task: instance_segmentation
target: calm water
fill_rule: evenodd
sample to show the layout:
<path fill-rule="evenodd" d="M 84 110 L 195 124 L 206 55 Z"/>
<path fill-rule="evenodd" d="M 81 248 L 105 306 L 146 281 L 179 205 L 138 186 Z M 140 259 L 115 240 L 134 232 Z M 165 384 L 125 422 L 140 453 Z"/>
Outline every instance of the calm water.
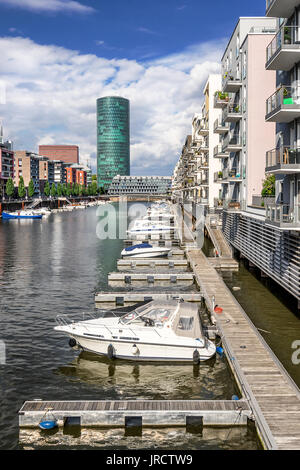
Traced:
<path fill-rule="evenodd" d="M 300 317 L 296 308 L 296 303 L 294 299 L 286 294 L 286 292 L 270 279 L 265 279 L 261 278 L 258 269 L 247 269 L 242 261 L 239 262 L 239 271 L 232 273 L 222 273 L 223 279 L 256 327 L 260 329 L 260 333 L 282 363 L 295 382 L 300 388 L 300 365 L 294 365 L 291 360 L 294 349 L 290 348 L 293 342 L 300 339 Z M 213 245 L 206 237 L 203 249 L 204 253 L 208 256 L 213 256 Z"/>
<path fill-rule="evenodd" d="M 0 420 L 0 449 L 22 448 L 25 441 L 27 448 L 47 446 L 70 448 L 79 445 L 90 448 L 143 448 L 228 449 L 257 449 L 256 438 L 245 429 L 221 430 L 205 430 L 202 437 L 188 434 L 183 430 L 146 430 L 140 438 L 125 437 L 123 431 L 93 431 L 83 430 L 80 436 L 70 436 L 60 432 L 45 436 L 38 431 L 27 434 L 22 432 L 20 445 L 17 412 L 24 400 L 39 398 L 52 400 L 75 399 L 123 399 L 127 398 L 180 399 L 230 399 L 236 390 L 224 359 L 218 358 L 197 368 L 189 365 L 136 365 L 118 361 L 113 363 L 91 354 L 73 352 L 68 345 L 68 339 L 54 331 L 55 317 L 58 313 L 82 312 L 94 309 L 94 293 L 99 290 L 107 290 L 107 273 L 116 270 L 116 263 L 123 245 L 121 240 L 99 240 L 96 235 L 96 207 L 69 213 L 55 214 L 42 221 L 0 221 L 0 242 L 1 330 L 0 337 L 6 344 L 6 365 L 0 365 L 1 411 Z"/>

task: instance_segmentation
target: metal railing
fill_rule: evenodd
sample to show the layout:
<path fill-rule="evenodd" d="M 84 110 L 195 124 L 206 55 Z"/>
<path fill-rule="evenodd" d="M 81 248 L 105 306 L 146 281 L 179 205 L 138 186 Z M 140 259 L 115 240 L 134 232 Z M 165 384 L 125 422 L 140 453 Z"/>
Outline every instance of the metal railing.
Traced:
<path fill-rule="evenodd" d="M 239 116 L 242 114 L 242 110 L 240 104 L 241 103 L 230 103 L 224 110 L 223 115 L 223 119 L 226 120 L 229 116 L 230 115 Z"/>
<path fill-rule="evenodd" d="M 281 86 L 274 94 L 267 99 L 266 104 L 266 114 L 268 115 L 277 109 L 283 106 L 292 105 L 300 105 L 300 89 L 294 87 L 288 86 Z"/>
<path fill-rule="evenodd" d="M 298 26 L 287 26 L 283 25 L 279 30 L 274 38 L 270 43 L 267 48 L 267 58 L 267 64 L 277 52 L 283 45 L 298 45 L 299 47 L 300 29 Z"/>
<path fill-rule="evenodd" d="M 271 150 L 266 153 L 266 168 L 268 168 L 280 165 L 300 165 L 300 148 L 293 148 L 289 146 L 281 146 L 281 147 Z"/>
<path fill-rule="evenodd" d="M 218 104 L 222 106 L 226 106 L 230 99 L 229 96 L 229 94 L 221 91 L 217 91 L 214 96 L 214 106 L 218 105 Z"/>
<path fill-rule="evenodd" d="M 222 149 L 223 153 L 228 147 L 235 148 L 235 147 L 238 148 L 242 146 L 242 141 L 241 136 L 240 134 L 230 133 L 224 138 L 223 143 Z"/>
<path fill-rule="evenodd" d="M 229 153 L 223 151 L 223 148 L 221 144 L 218 144 L 218 145 L 214 147 L 214 157 L 218 156 L 219 155 L 226 155 L 228 158 L 229 154 Z"/>
<path fill-rule="evenodd" d="M 235 77 L 229 73 L 227 71 L 223 77 L 222 82 L 223 88 L 225 88 L 227 84 L 231 83 L 233 84 L 237 84 L 237 85 L 241 84 L 241 78 L 239 77 Z"/>
<path fill-rule="evenodd" d="M 286 204 L 271 204 L 266 206 L 266 219 L 272 222 L 283 224 L 299 224 L 300 206 L 292 207 Z M 298 214 L 298 220 L 296 215 L 296 211 Z"/>
<path fill-rule="evenodd" d="M 224 121 L 222 118 L 217 118 L 214 123 L 214 131 L 218 130 L 219 129 L 225 129 L 229 130 L 229 123 Z"/>

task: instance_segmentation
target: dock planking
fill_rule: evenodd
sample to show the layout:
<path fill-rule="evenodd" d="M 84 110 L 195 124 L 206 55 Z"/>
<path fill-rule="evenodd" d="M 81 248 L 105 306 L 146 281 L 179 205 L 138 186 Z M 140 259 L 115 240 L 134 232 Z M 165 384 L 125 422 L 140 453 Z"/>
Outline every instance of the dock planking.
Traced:
<path fill-rule="evenodd" d="M 88 401 L 49 401 L 36 400 L 25 402 L 19 412 L 19 428 L 34 428 L 38 426 L 46 411 L 51 409 L 51 413 L 57 420 L 59 425 L 63 426 L 67 417 L 79 417 L 81 427 L 124 427 L 126 417 L 142 417 L 142 426 L 186 426 L 188 417 L 200 417 L 204 426 L 220 426 L 247 425 L 247 419 L 252 412 L 246 400 L 162 400 L 120 400 L 116 401 L 110 400 Z"/>
<path fill-rule="evenodd" d="M 289 450 L 300 449 L 300 390 L 293 381 L 257 330 L 216 271 L 211 265 L 203 253 L 199 250 L 191 250 L 187 252 L 187 257 L 194 272 L 196 280 L 211 312 L 216 304 L 224 309 L 220 315 L 214 313 L 217 325 L 221 335 L 226 354 L 234 374 L 237 378 L 244 395 L 249 401 L 255 417 L 258 431 L 267 449 L 282 449 Z"/>

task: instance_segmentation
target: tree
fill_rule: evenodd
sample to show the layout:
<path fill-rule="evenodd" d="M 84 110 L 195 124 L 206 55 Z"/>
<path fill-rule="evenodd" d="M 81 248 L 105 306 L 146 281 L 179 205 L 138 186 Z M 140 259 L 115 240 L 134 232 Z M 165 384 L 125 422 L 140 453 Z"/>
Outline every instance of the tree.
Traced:
<path fill-rule="evenodd" d="M 67 196 L 67 188 L 66 184 L 63 184 L 62 188 L 62 192 L 63 196 Z"/>
<path fill-rule="evenodd" d="M 63 196 L 62 195 L 63 190 L 62 192 L 62 186 L 60 182 L 58 182 L 57 185 L 57 196 L 59 197 Z"/>
<path fill-rule="evenodd" d="M 14 192 L 14 186 L 13 179 L 11 178 L 9 178 L 6 184 L 6 193 L 9 198 L 13 196 Z"/>
<path fill-rule="evenodd" d="M 50 186 L 48 181 L 47 181 L 44 187 L 44 193 L 48 198 L 50 194 Z"/>
<path fill-rule="evenodd" d="M 97 191 L 98 189 L 96 180 L 95 182 L 94 180 L 91 184 L 91 188 L 92 194 L 93 196 L 97 195 Z"/>
<path fill-rule="evenodd" d="M 32 198 L 35 192 L 35 187 L 32 179 L 31 179 L 28 186 L 28 195 L 31 199 Z"/>
<path fill-rule="evenodd" d="M 275 196 L 275 175 L 268 175 L 263 182 L 263 188 L 261 194 L 264 197 L 271 196 Z"/>
<path fill-rule="evenodd" d="M 98 175 L 94 174 L 92 176 L 92 182 L 95 181 L 97 182 L 97 176 Z"/>
<path fill-rule="evenodd" d="M 71 183 L 68 183 L 67 186 L 67 192 L 66 196 L 68 197 L 71 196 L 72 192 L 72 187 Z"/>
<path fill-rule="evenodd" d="M 19 181 L 18 190 L 18 194 L 20 198 L 24 198 L 26 193 L 25 185 L 24 184 L 24 180 L 22 176 L 20 176 Z"/>
<path fill-rule="evenodd" d="M 54 197 L 56 196 L 56 187 L 54 183 L 52 183 L 51 190 L 51 196 Z"/>

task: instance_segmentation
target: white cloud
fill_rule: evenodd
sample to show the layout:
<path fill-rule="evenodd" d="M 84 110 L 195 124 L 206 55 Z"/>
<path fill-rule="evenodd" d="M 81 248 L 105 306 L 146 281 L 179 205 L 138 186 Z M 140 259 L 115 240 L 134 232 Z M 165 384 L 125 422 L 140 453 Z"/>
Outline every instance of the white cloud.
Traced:
<path fill-rule="evenodd" d="M 201 110 L 203 87 L 209 73 L 219 72 L 219 63 L 223 47 L 222 42 L 199 44 L 179 53 L 151 61 L 140 63 L 134 60 L 122 59 L 107 59 L 91 54 L 81 54 L 77 51 L 50 45 L 46 46 L 37 44 L 31 40 L 20 37 L 0 38 L 0 51 L 2 71 L 2 79 L 6 84 L 6 105 L 0 105 L 0 114 L 4 120 L 5 135 L 14 141 L 16 149 L 26 149 L 36 151 L 40 143 L 74 144 L 79 145 L 82 160 L 95 159 L 96 143 L 96 98 L 108 95 L 120 95 L 129 99 L 131 104 L 131 165 L 133 174 L 170 174 L 177 160 L 186 135 L 191 132 L 191 123 L 194 113 Z"/>
<path fill-rule="evenodd" d="M 0 4 L 3 4 L 8 6 L 31 10 L 31 11 L 46 12 L 56 12 L 63 11 L 67 12 L 84 13 L 90 13 L 96 10 L 92 7 L 84 5 L 78 1 L 72 0 L 0 0 Z"/>

